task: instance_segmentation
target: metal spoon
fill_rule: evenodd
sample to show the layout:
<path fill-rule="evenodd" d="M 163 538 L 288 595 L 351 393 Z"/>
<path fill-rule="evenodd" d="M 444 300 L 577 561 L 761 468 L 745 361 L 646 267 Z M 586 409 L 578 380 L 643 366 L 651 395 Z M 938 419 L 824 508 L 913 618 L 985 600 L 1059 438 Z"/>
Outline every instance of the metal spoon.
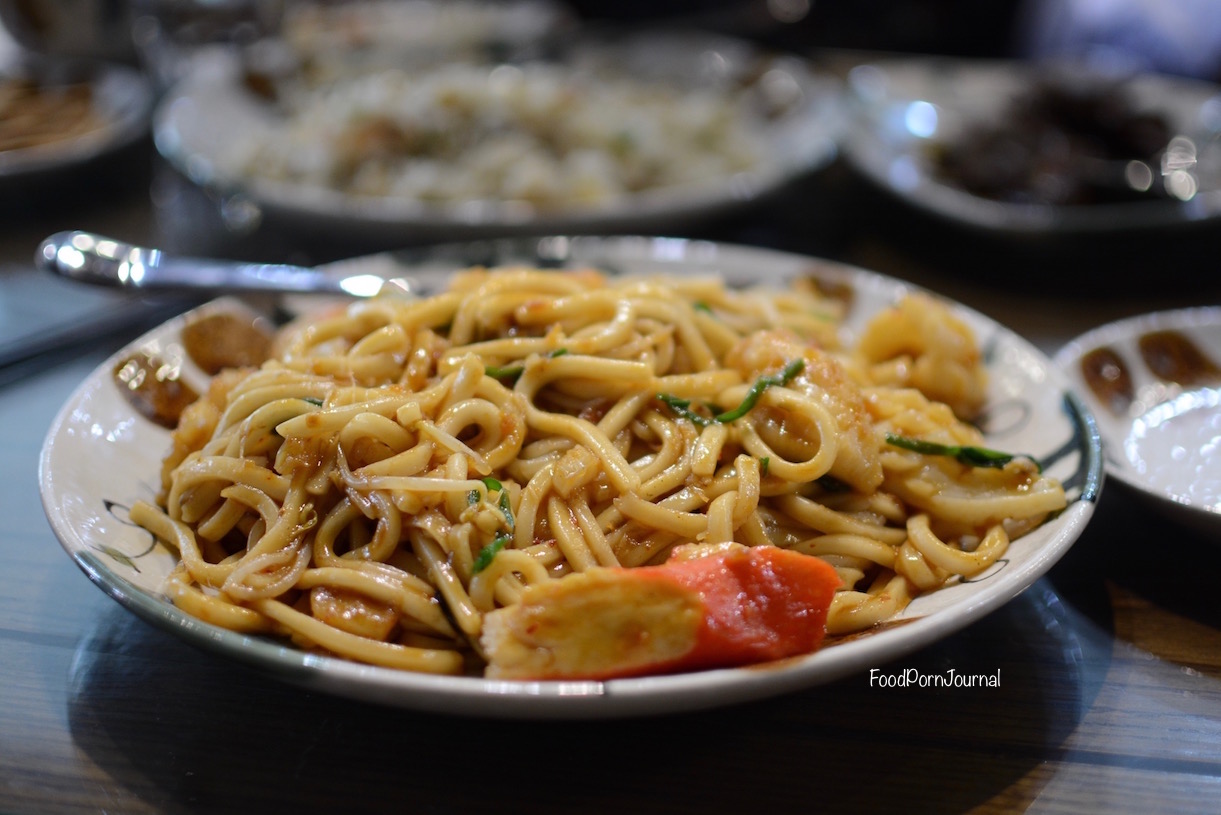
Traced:
<path fill-rule="evenodd" d="M 365 259 L 360 262 L 342 262 L 314 268 L 284 264 L 266 264 L 168 255 L 160 250 L 137 246 L 83 231 L 65 231 L 50 236 L 41 243 L 35 255 L 35 264 L 41 270 L 82 282 L 137 291 L 210 290 L 239 292 L 315 293 L 369 297 L 384 293 L 419 294 L 420 285 L 410 278 L 388 274 L 378 274 L 376 266 Z M 387 272 L 399 268 L 387 259 Z"/>

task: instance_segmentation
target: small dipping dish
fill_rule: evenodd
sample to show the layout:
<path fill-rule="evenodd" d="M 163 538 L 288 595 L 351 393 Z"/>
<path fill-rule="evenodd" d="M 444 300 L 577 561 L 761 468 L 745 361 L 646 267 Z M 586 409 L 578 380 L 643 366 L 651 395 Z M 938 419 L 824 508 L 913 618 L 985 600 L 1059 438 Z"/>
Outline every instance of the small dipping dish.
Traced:
<path fill-rule="evenodd" d="M 1054 358 L 1094 413 L 1103 442 L 1107 474 L 1145 496 L 1173 518 L 1215 537 L 1221 530 L 1221 307 L 1202 307 L 1141 315 L 1101 326 L 1071 341 Z"/>

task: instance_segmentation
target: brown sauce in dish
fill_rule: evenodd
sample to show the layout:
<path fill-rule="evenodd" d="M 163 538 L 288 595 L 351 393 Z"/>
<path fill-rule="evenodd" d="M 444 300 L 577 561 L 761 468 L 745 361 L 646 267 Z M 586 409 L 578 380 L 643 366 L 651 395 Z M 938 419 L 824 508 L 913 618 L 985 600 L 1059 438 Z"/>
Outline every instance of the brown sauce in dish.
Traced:
<path fill-rule="evenodd" d="M 1107 347 L 1101 347 L 1093 350 L 1083 356 L 1080 362 L 1081 371 L 1086 383 L 1096 396 L 1112 413 L 1119 415 L 1124 414 L 1134 399 L 1134 389 L 1130 372 L 1119 355 L 1113 350 Z"/>
<path fill-rule="evenodd" d="M 156 357 L 142 352 L 136 353 L 119 361 L 114 370 L 114 380 L 131 404 L 145 417 L 164 427 L 172 429 L 176 427 L 183 410 L 198 398 L 198 394 L 179 378 L 180 372 L 176 366 L 168 365 Z"/>
<path fill-rule="evenodd" d="M 1183 385 L 1194 385 L 1221 380 L 1221 368 L 1204 354 L 1189 338 L 1174 329 L 1147 333 L 1139 338 L 1139 348 L 1146 365 L 1158 378 Z"/>
<path fill-rule="evenodd" d="M 272 339 L 272 332 L 265 327 L 262 320 L 243 317 L 228 313 L 218 313 L 192 320 L 182 329 L 181 338 L 188 355 L 203 370 L 211 376 L 226 368 L 256 367 L 262 364 L 269 356 Z"/>

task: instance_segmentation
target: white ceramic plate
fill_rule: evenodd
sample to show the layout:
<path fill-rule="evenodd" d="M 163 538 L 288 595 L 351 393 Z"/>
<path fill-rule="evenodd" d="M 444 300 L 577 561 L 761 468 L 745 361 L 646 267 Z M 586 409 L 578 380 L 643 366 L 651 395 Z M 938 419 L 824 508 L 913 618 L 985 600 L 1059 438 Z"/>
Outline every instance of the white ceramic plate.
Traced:
<path fill-rule="evenodd" d="M 197 644 L 310 688 L 397 706 L 483 716 L 596 718 L 703 708 L 781 693 L 878 667 L 960 629 L 1012 599 L 1045 573 L 1076 539 L 1093 513 L 1102 471 L 1100 443 L 1093 422 L 1069 391 L 1067 379 L 1038 351 L 1015 334 L 975 312 L 956 306 L 956 312 L 973 327 L 986 353 L 991 378 L 985 435 L 996 448 L 1022 450 L 1042 460 L 1048 472 L 1064 482 L 1071 502 L 1066 510 L 1011 546 L 1003 560 L 981 576 L 915 599 L 897 624 L 835 644 L 811 655 L 763 666 L 600 682 L 529 682 L 437 677 L 368 666 L 303 652 L 272 641 L 221 630 L 179 611 L 161 594 L 161 584 L 175 557 L 127 519 L 126 509 L 135 499 L 154 497 L 169 432 L 136 415 L 112 380 L 113 360 L 99 367 L 65 404 L 49 431 L 40 461 L 41 496 L 52 527 L 69 554 L 97 585 L 138 615 Z M 858 332 L 868 316 L 898 300 L 911 286 L 883 276 L 806 257 L 717 244 L 668 239 L 591 237 L 488 243 L 449 251 L 440 256 L 396 256 L 398 271 L 422 281 L 439 280 L 457 264 L 521 261 L 552 266 L 592 264 L 612 272 L 719 273 L 731 282 L 783 281 L 808 273 L 851 287 L 854 295 L 846 332 Z M 182 358 L 179 317 L 133 343 L 133 349 L 154 349 L 164 358 Z M 203 308 L 228 311 L 242 307 L 234 300 L 219 300 Z M 202 386 L 202 375 L 183 360 L 186 379 Z M 386 270 L 387 256 L 374 256 L 370 267 Z"/>
<path fill-rule="evenodd" d="M 1176 133 L 1190 137 L 1196 148 L 1196 163 L 1188 168 L 1199 190 L 1189 200 L 1162 199 L 1132 202 L 1061 206 L 1002 202 L 971 194 L 938 176 L 929 155 L 931 145 L 953 143 L 969 124 L 1002 120 L 1010 99 L 1032 87 L 1041 69 L 1028 64 L 1005 61 L 975 61 L 946 58 L 916 58 L 872 63 L 853 68 L 847 84 L 851 114 L 844 145 L 845 159 L 871 182 L 913 206 L 951 221 L 992 232 L 1031 235 L 1095 234 L 1160 228 L 1214 218 L 1221 214 L 1221 152 L 1217 140 L 1221 132 L 1221 87 L 1208 83 L 1160 75 L 1136 75 L 1126 87 L 1135 109 L 1160 114 Z"/>
<path fill-rule="evenodd" d="M 1147 314 L 1108 324 L 1078 337 L 1058 352 L 1055 359 L 1093 411 L 1103 440 L 1107 473 L 1151 500 L 1155 506 L 1180 521 L 1214 536 L 1221 530 L 1221 307 L 1203 307 Z M 1104 382 L 1117 382 L 1122 369 L 1130 383 L 1127 397 L 1112 398 L 1113 388 L 1098 384 L 1098 378 L 1085 373 L 1105 366 Z M 1188 377 L 1167 368 L 1168 361 L 1189 360 L 1198 354 L 1204 364 L 1189 364 L 1181 370 L 1195 372 Z M 1148 344 L 1154 340 L 1153 357 L 1149 357 Z"/>
<path fill-rule="evenodd" d="M 54 77 L 62 75 L 64 81 L 82 81 L 90 86 L 94 111 L 100 122 L 99 127 L 74 137 L 48 142 L 39 146 L 0 151 L 0 183 L 67 170 L 117 151 L 133 143 L 147 132 L 152 108 L 152 90 L 150 84 L 139 72 L 125 66 L 96 63 L 58 66 L 49 62 L 30 65 L 28 73 L 49 83 L 59 83 Z"/>
<path fill-rule="evenodd" d="M 418 240 L 457 240 L 519 234 L 674 232 L 682 225 L 734 211 L 833 161 L 843 121 L 841 83 L 815 72 L 803 59 L 766 55 L 743 41 L 695 33 L 643 34 L 574 44 L 559 62 L 587 67 L 598 61 L 642 81 L 680 82 L 697 89 L 750 80 L 756 96 L 774 106 L 785 105 L 780 115 L 759 118 L 763 148 L 758 161 L 746 171 L 689 184 L 648 189 L 595 204 L 540 210 L 523 201 L 487 199 L 440 204 L 407 197 L 357 195 L 318 184 L 267 179 L 244 170 L 251 138 L 261 139 L 284 128 L 284 118 L 244 88 L 235 65 L 220 61 L 202 67 L 165 97 L 153 116 L 156 149 L 196 184 L 256 205 L 262 216 L 277 223 L 350 237 L 356 236 L 403 245 Z"/>

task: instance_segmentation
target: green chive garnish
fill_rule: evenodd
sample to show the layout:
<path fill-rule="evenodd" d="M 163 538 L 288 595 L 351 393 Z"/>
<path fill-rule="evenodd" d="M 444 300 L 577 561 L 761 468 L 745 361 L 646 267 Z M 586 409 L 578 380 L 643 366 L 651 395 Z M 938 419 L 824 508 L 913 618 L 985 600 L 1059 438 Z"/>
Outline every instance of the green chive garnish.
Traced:
<path fill-rule="evenodd" d="M 493 378 L 500 379 L 510 378 L 515 379 L 523 373 L 525 368 L 524 364 L 512 364 L 514 365 L 496 366 L 485 366 L 485 375 Z M 544 357 L 550 359 L 563 356 L 569 353 L 567 348 L 560 348 L 547 353 Z"/>
<path fill-rule="evenodd" d="M 701 428 L 714 422 L 721 423 L 730 423 L 742 417 L 754 407 L 764 392 L 773 385 L 780 386 L 786 385 L 804 369 L 804 360 L 797 359 L 788 363 L 778 374 L 760 377 L 752 386 L 739 406 L 715 415 L 711 419 L 694 412 L 690 408 L 690 401 L 670 394 L 658 393 L 657 398 L 666 404 L 678 417 L 687 419 Z"/>
<path fill-rule="evenodd" d="M 833 476 L 827 474 L 816 479 L 814 483 L 821 487 L 825 491 L 833 493 L 841 493 L 851 491 L 851 488 L 844 482 Z"/>
<path fill-rule="evenodd" d="M 515 522 L 510 502 L 509 494 L 500 481 L 493 477 L 489 476 L 481 479 L 489 494 L 499 493 L 498 506 L 505 519 L 507 531 L 500 533 L 486 546 L 479 553 L 473 565 L 473 573 L 478 573 L 487 567 L 498 552 L 506 546 L 512 538 Z M 473 505 L 479 502 L 480 496 L 478 490 L 471 490 L 468 501 Z"/>
<path fill-rule="evenodd" d="M 695 412 L 690 409 L 690 400 L 664 393 L 658 393 L 657 398 L 664 403 L 679 417 L 687 419 L 698 427 L 704 427 L 712 423 L 711 419 Z"/>
<path fill-rule="evenodd" d="M 490 565 L 497 553 L 505 547 L 510 539 L 509 534 L 503 533 L 495 538 L 480 551 L 473 564 L 472 573 L 477 574 L 485 569 Z"/>
<path fill-rule="evenodd" d="M 776 375 L 760 377 L 751 388 L 741 404 L 736 408 L 717 415 L 714 420 L 721 423 L 729 423 L 743 416 L 753 408 L 761 396 L 769 387 L 786 385 L 804 369 L 805 364 L 803 359 L 799 358 L 790 362 Z"/>
<path fill-rule="evenodd" d="M 524 365 L 510 365 L 508 366 L 485 366 L 485 374 L 490 377 L 498 379 L 509 378 L 518 378 L 524 371 Z"/>
<path fill-rule="evenodd" d="M 888 433 L 886 440 L 888 444 L 922 454 L 931 455 L 947 456 L 969 466 L 978 467 L 1002 468 L 1019 456 L 1012 454 L 976 446 L 948 445 L 905 437 Z"/>

